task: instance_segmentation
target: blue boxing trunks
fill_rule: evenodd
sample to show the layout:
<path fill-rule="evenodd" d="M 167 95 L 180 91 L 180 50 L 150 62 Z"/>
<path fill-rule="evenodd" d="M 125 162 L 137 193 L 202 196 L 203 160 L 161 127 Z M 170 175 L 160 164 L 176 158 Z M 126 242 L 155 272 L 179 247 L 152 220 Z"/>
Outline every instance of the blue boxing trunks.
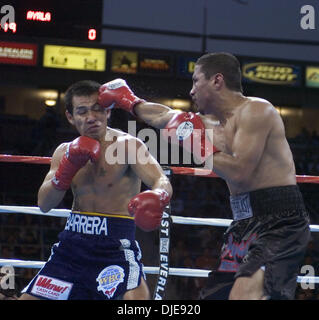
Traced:
<path fill-rule="evenodd" d="M 135 226 L 134 219 L 130 217 L 114 215 L 73 211 L 68 218 L 64 229 L 59 235 L 59 242 L 53 245 L 49 259 L 41 270 L 22 292 L 44 299 L 59 300 L 89 300 L 120 299 L 126 291 L 139 287 L 142 275 L 144 278 L 143 267 L 140 261 L 141 257 L 141 252 L 138 244 L 135 240 Z"/>
<path fill-rule="evenodd" d="M 295 294 L 297 276 L 310 238 L 309 218 L 298 186 L 293 186 L 274 187 L 262 189 L 230 197 L 230 202 L 234 219 L 224 235 L 224 243 L 221 250 L 221 254 L 216 268 L 210 274 L 207 285 L 201 292 L 201 299 L 227 299 L 236 278 L 252 276 L 260 267 L 264 272 L 264 296 L 273 299 L 293 299 Z"/>

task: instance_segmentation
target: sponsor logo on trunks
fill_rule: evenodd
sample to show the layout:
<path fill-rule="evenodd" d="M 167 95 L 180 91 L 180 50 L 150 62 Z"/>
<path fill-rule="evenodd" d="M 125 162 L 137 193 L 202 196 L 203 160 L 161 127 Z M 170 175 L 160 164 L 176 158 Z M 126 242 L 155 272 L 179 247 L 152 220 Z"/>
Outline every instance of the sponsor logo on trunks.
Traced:
<path fill-rule="evenodd" d="M 227 272 L 237 272 L 239 265 L 242 261 L 246 255 L 251 242 L 257 238 L 257 234 L 252 234 L 247 240 L 243 240 L 239 243 L 233 242 L 233 236 L 231 233 L 228 237 L 228 242 L 224 244 L 222 249 L 221 262 L 219 266 L 218 271 Z"/>
<path fill-rule="evenodd" d="M 108 234 L 107 225 L 107 218 L 105 217 L 92 216 L 88 216 L 81 214 L 77 214 L 71 213 L 67 220 L 65 228 L 65 230 L 82 233 L 84 234 L 99 235 L 103 234 L 106 235 Z"/>
<path fill-rule="evenodd" d="M 106 295 L 109 299 L 112 298 L 117 288 L 120 283 L 124 282 L 124 275 L 125 277 L 124 269 L 119 266 L 115 265 L 111 265 L 103 269 L 100 273 L 96 279 L 98 283 L 97 291 L 102 291 L 104 295 Z"/>
<path fill-rule="evenodd" d="M 50 277 L 46 276 L 38 275 L 31 291 L 32 294 L 49 299 L 56 300 L 67 300 L 71 291 L 73 284 L 68 282 L 63 281 Z"/>

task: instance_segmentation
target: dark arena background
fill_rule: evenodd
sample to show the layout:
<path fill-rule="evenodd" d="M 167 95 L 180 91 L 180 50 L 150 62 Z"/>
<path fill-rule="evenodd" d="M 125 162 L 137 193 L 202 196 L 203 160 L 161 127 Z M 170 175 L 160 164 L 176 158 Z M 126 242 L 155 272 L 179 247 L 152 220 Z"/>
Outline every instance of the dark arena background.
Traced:
<path fill-rule="evenodd" d="M 150 101 L 158 102 L 183 111 L 196 111 L 189 96 L 195 62 L 203 53 L 225 51 L 236 55 L 242 66 L 244 95 L 268 99 L 276 108 L 283 120 L 288 141 L 293 153 L 297 175 L 319 176 L 319 25 L 311 23 L 311 15 L 303 20 L 306 14 L 313 14 L 315 19 L 319 13 L 319 1 L 283 0 L 279 1 L 227 0 L 140 1 L 123 0 L 13 1 L 0 1 L 0 9 L 7 5 L 14 9 L 13 21 L 9 16 L 10 9 L 1 9 L 0 50 L 0 155 L 50 157 L 59 144 L 72 140 L 78 135 L 66 120 L 63 98 L 68 85 L 80 80 L 89 79 L 103 83 L 118 78 L 125 79 L 136 95 Z M 66 218 L 17 213 L 0 213 L 0 258 L 33 261 L 46 261 L 59 232 L 63 230 Z M 170 178 L 174 191 L 171 203 L 171 215 L 185 217 L 231 219 L 227 185 L 219 178 L 172 174 Z M 170 267 L 211 270 L 216 262 L 221 248 L 225 227 L 172 224 L 170 230 Z M 0 156 L 0 206 L 37 206 L 37 192 L 48 170 L 48 165 L 17 161 L 11 162 Z M 164 298 L 170 300 L 196 300 L 207 278 L 172 275 L 168 277 Z M 141 244 L 144 266 L 159 266 L 159 231 L 145 233 L 137 228 L 137 238 Z M 299 183 L 311 220 L 311 224 L 319 224 L 319 182 L 315 177 Z M 319 234 L 313 231 L 307 252 L 300 270 L 300 276 L 317 276 L 319 272 Z M 10 294 L 19 296 L 21 291 L 39 269 L 15 267 L 15 284 Z M 295 300 L 319 300 L 319 284 L 307 283 L 303 285 L 298 283 Z M 128 121 L 135 121 L 134 117 L 120 110 L 113 110 L 109 126 L 128 131 Z M 173 163 L 169 157 L 160 162 L 160 150 L 156 150 L 154 155 L 163 166 L 191 167 L 195 164 Z M 73 195 L 69 190 L 66 196 L 58 208 L 71 209 Z M 152 293 L 157 283 L 157 274 L 148 274 L 147 279 Z M 136 121 L 136 134 L 147 127 L 142 121 Z"/>

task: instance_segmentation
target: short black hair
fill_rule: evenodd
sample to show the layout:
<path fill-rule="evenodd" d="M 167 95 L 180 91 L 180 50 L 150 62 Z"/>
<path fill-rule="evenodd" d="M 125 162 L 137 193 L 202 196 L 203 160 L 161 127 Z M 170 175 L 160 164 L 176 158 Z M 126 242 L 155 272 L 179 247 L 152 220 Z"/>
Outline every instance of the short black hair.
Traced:
<path fill-rule="evenodd" d="M 73 84 L 66 90 L 64 98 L 65 106 L 67 111 L 71 114 L 73 114 L 73 105 L 72 101 L 74 96 L 90 96 L 95 93 L 98 92 L 101 85 L 97 82 L 90 80 L 83 80 L 77 82 Z"/>
<path fill-rule="evenodd" d="M 217 73 L 223 74 L 225 83 L 227 88 L 234 91 L 238 91 L 243 92 L 241 83 L 242 79 L 241 73 L 240 64 L 237 58 L 233 55 L 229 53 L 223 52 L 219 52 L 215 53 L 208 53 L 202 56 L 197 60 L 196 65 L 201 66 L 201 73 L 202 71 L 207 79 L 211 79 L 210 78 Z"/>

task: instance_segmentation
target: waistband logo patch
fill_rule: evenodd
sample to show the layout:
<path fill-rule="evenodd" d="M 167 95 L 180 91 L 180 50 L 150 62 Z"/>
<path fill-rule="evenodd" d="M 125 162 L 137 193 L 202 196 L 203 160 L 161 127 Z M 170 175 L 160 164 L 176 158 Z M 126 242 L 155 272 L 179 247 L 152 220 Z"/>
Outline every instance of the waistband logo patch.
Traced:
<path fill-rule="evenodd" d="M 236 221 L 244 219 L 251 218 L 253 215 L 252 207 L 251 206 L 249 193 L 245 193 L 240 195 L 234 196 L 230 196 L 230 203 L 233 215 L 234 220 Z"/>
<path fill-rule="evenodd" d="M 104 295 L 106 295 L 109 299 L 112 298 L 117 288 L 120 283 L 124 282 L 124 275 L 125 277 L 124 269 L 119 266 L 115 265 L 111 265 L 103 269 L 100 273 L 96 279 L 98 283 L 97 291 L 102 291 Z"/>

